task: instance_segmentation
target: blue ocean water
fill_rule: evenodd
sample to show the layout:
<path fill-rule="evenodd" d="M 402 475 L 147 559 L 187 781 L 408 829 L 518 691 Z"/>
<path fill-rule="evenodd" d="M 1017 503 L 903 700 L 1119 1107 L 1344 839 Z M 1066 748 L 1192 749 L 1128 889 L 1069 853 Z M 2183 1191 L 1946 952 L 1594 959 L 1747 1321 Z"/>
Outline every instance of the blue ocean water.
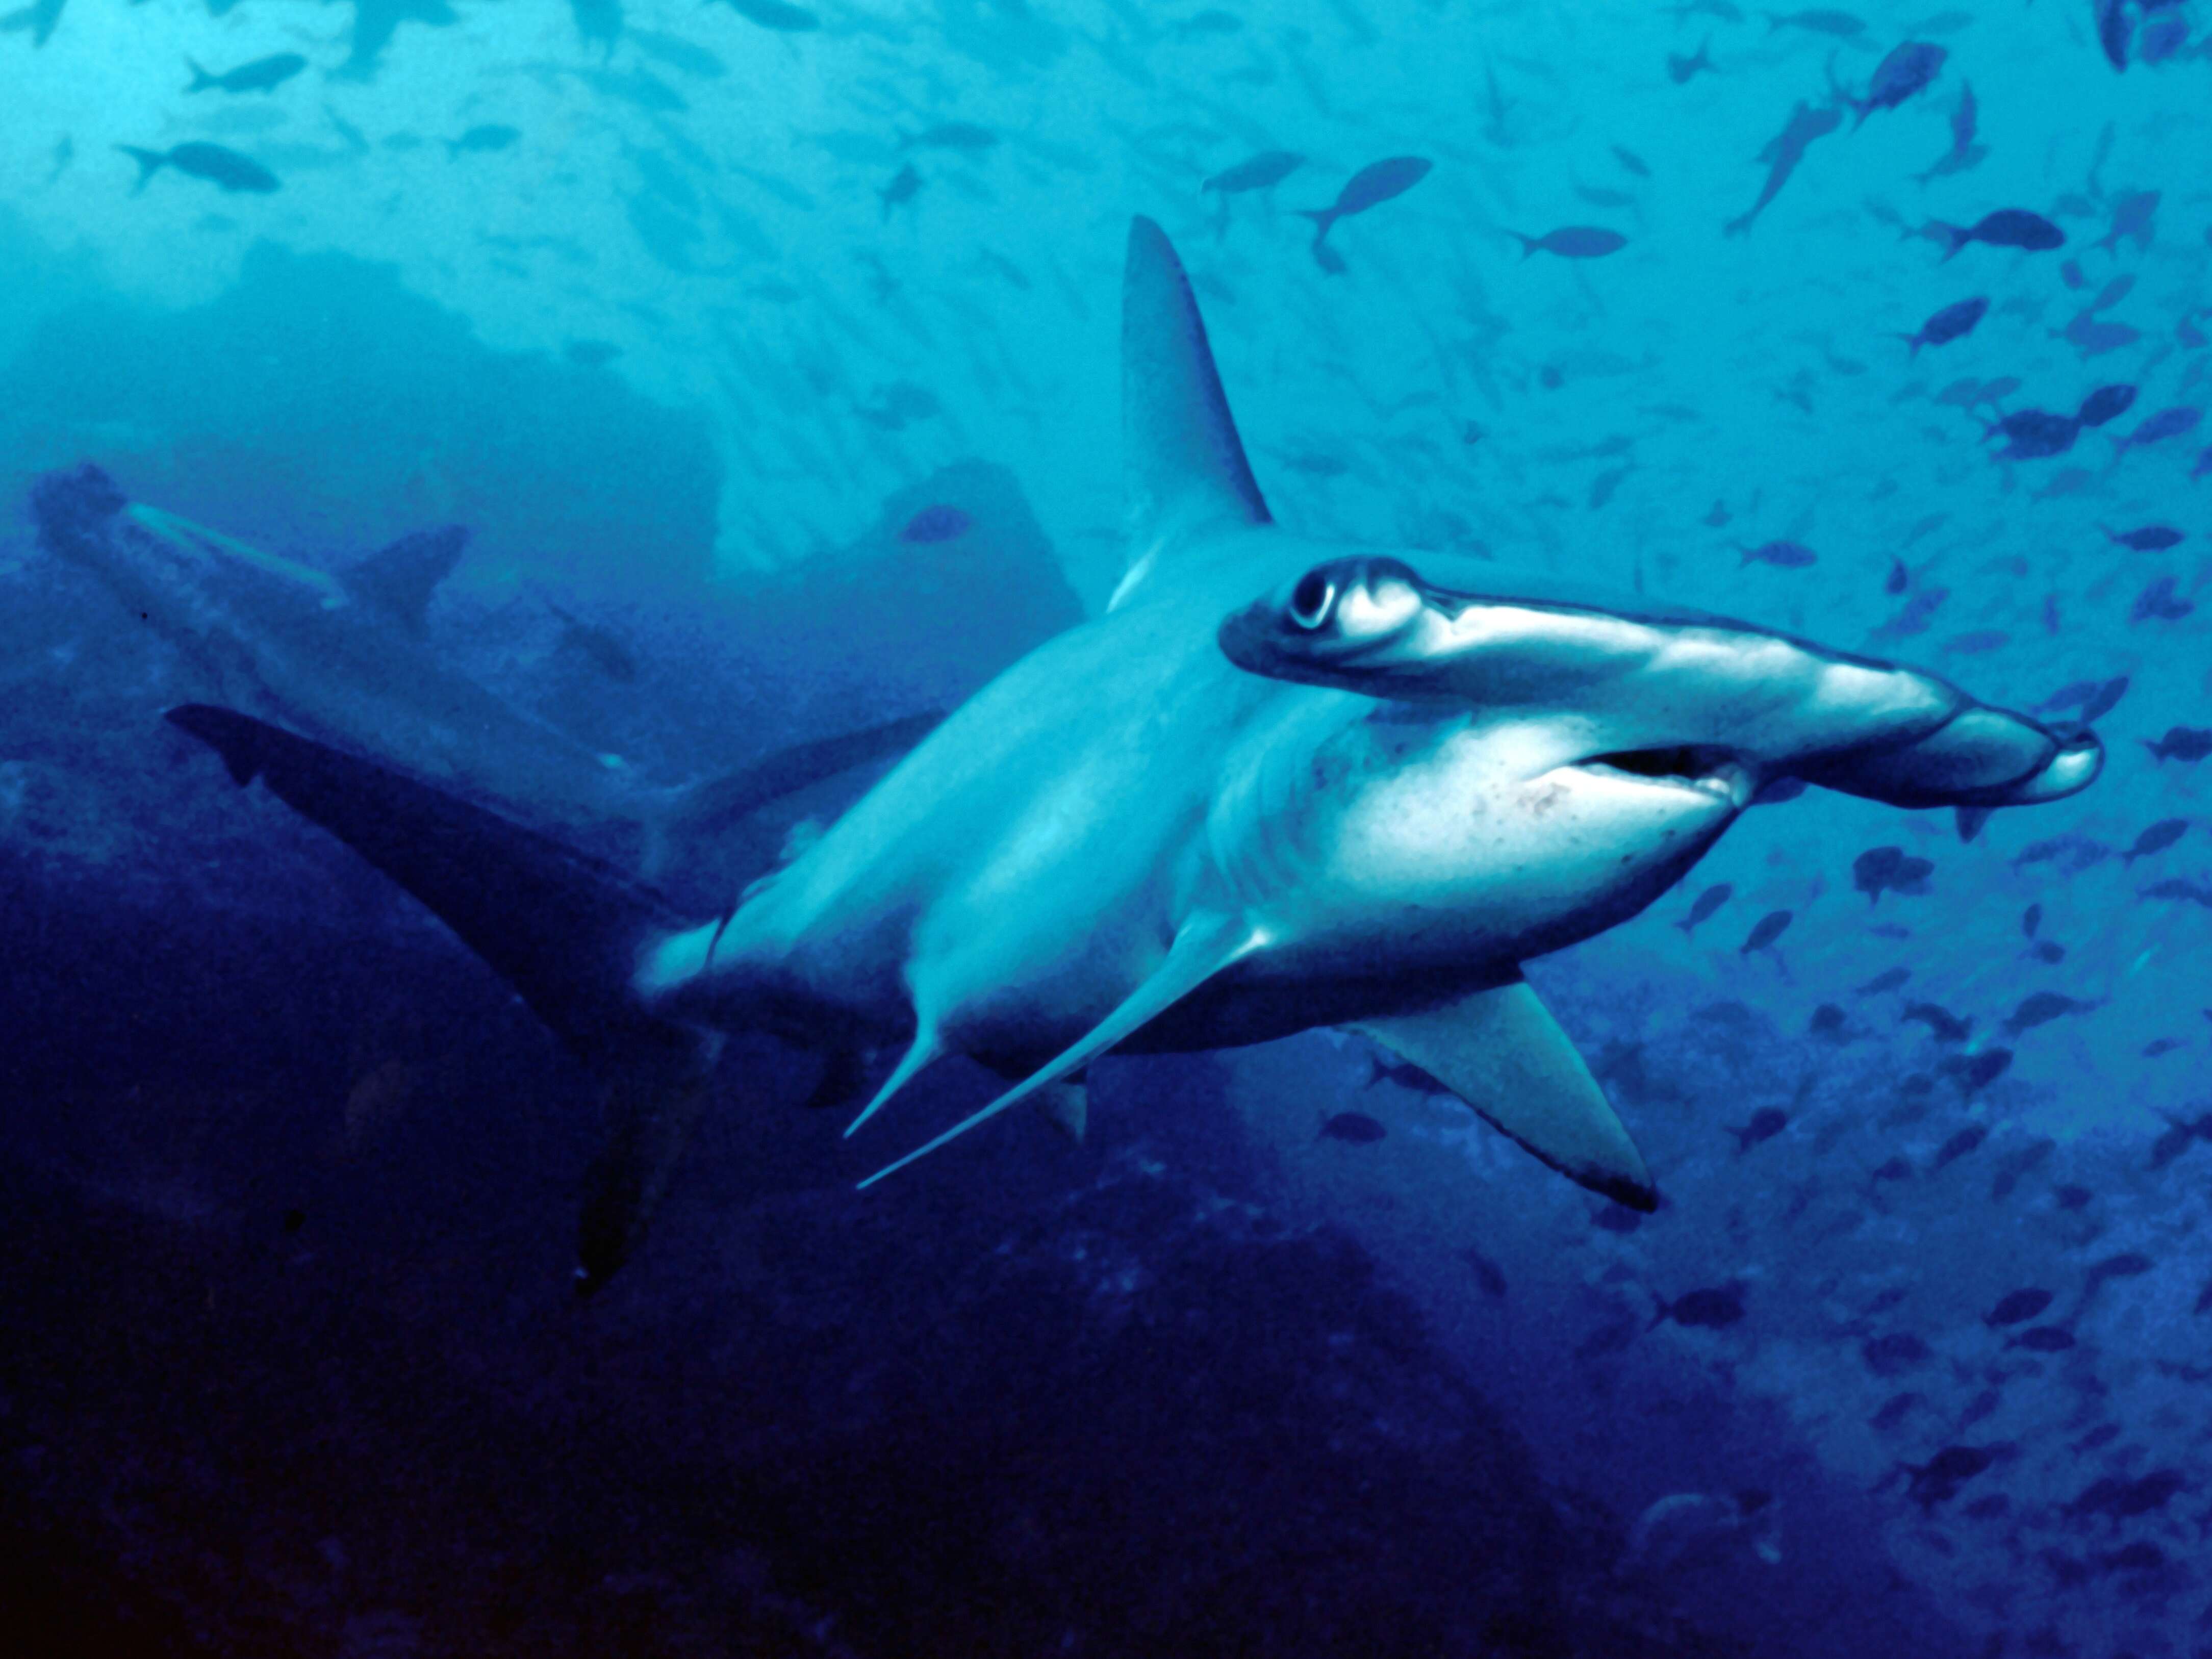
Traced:
<path fill-rule="evenodd" d="M 1003 0 L 35 3 L 0 18 L 0 1612 L 57 1653 L 2185 1655 L 2212 1651 L 2209 1161 L 2212 1161 L 2207 475 L 2212 475 L 2212 16 L 2201 0 L 1990 0 L 1951 10 L 1318 0 L 1212 7 Z M 840 1133 L 894 1054 L 842 1079 L 793 1030 L 739 1032 L 641 1244 L 587 1302 L 569 1275 L 608 1141 L 600 1088 L 518 996 L 557 929 L 496 971 L 364 859 L 162 718 L 179 704 L 234 708 L 483 805 L 707 917 L 808 849 L 935 714 L 1107 604 L 1125 572 L 1121 289 L 1133 215 L 1180 253 L 1267 506 L 1301 536 L 1491 562 L 1918 668 L 2106 751 L 2088 789 L 1974 823 L 1819 789 L 1753 810 L 1649 909 L 1528 969 L 1642 1150 L 1661 1201 L 1644 1215 L 1563 1180 L 1368 1040 L 1327 1026 L 1255 1047 L 1103 1060 L 1079 1142 L 1014 1114 L 863 1194 L 853 1183 L 998 1093 L 1000 1078 L 948 1060 L 850 1142 Z M 503 904 L 507 876 L 465 866 L 453 901 Z M 853 769 L 800 745 L 890 731 Z"/>

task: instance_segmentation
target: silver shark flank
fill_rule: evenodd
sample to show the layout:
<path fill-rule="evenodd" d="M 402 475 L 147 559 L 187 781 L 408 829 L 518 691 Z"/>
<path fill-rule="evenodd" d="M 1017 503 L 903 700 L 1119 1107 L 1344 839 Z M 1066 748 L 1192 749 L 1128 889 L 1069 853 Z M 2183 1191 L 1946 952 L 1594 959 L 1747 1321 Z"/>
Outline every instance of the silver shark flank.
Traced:
<path fill-rule="evenodd" d="M 1940 683 L 1733 624 L 1720 629 L 1572 600 L 1535 575 L 1505 588 L 1527 614 L 1480 642 L 1462 632 L 1498 568 L 1420 553 L 1382 557 L 1305 541 L 1273 526 L 1237 435 L 1189 285 L 1164 233 L 1139 218 L 1130 234 L 1123 296 L 1124 440 L 1132 493 L 1130 562 L 1107 613 L 1043 644 L 967 702 L 800 856 L 750 888 L 726 914 L 687 925 L 486 815 L 459 816 L 412 781 L 216 710 L 179 709 L 171 716 L 410 887 L 501 972 L 610 1085 L 615 1131 L 586 1203 L 580 1280 L 596 1285 L 631 1252 L 701 1099 L 722 1032 L 768 1029 L 823 1048 L 840 1089 L 860 1083 L 876 1048 L 905 1048 L 853 1125 L 857 1128 L 937 1057 L 965 1053 L 1010 1079 L 1004 1095 L 870 1182 L 1027 1098 L 1079 1122 L 1084 1068 L 1109 1050 L 1183 1051 L 1251 1043 L 1326 1024 L 1354 1027 L 1424 1069 L 1540 1158 L 1592 1189 L 1644 1210 L 1657 1201 L 1648 1170 L 1586 1066 L 1522 976 L 1522 964 L 1630 919 L 1682 876 L 1765 787 L 1793 775 L 1874 790 L 1893 772 L 1942 795 L 1941 766 L 1894 761 L 1968 719 L 1967 699 Z M 1398 657 L 1338 653 L 1373 610 L 1396 619 Z M 1962 805 L 2014 799 L 1977 772 L 1954 792 Z M 469 846 L 479 864 L 521 877 L 453 882 Z M 434 857 L 410 846 L 410 814 L 422 820 Z"/>

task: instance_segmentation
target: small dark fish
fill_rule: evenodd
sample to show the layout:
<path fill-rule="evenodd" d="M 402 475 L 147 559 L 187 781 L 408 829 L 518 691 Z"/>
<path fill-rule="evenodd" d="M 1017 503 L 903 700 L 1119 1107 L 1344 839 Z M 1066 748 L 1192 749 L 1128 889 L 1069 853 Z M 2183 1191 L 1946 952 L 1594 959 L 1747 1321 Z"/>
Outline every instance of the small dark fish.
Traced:
<path fill-rule="evenodd" d="M 218 145 L 200 141 L 178 144 L 167 151 L 155 151 L 126 145 L 117 146 L 137 162 L 140 171 L 134 191 L 142 191 L 154 174 L 166 166 L 185 174 L 207 180 L 228 193 L 270 193 L 281 188 L 280 180 L 267 169 L 246 157 Z"/>
<path fill-rule="evenodd" d="M 1931 83 L 1937 77 L 1948 57 L 1946 48 L 1927 42 L 1906 41 L 1892 49 L 1877 66 L 1864 99 L 1850 100 L 1857 113 L 1858 125 L 1877 109 L 1895 109 Z"/>
<path fill-rule="evenodd" d="M 1900 846 L 1884 846 L 1864 852 L 1853 861 L 1854 890 L 1868 894 L 1871 904 L 1877 903 L 1883 890 L 1893 891 L 1904 896 L 1926 895 L 1934 866 L 1929 860 L 1907 855 Z"/>
<path fill-rule="evenodd" d="M 819 27 L 819 20 L 814 14 L 784 0 L 722 0 L 741 16 L 764 28 L 787 33 L 808 32 Z"/>
<path fill-rule="evenodd" d="M 2021 928 L 2024 936 L 2030 939 L 2035 939 L 2039 932 L 2044 912 L 2039 902 L 2029 905 L 2022 914 Z"/>
<path fill-rule="evenodd" d="M 2070 1331 L 2057 1326 L 2040 1326 L 2029 1328 L 2009 1340 L 2006 1346 L 2033 1352 L 2050 1353 L 2065 1351 L 2075 1346 L 2075 1340 Z"/>
<path fill-rule="evenodd" d="M 2193 601 L 2178 597 L 2176 577 L 2166 575 L 2159 578 L 2147 586 L 2136 598 L 2130 609 L 2130 621 L 2135 623 L 2148 620 L 2179 621 L 2191 614 L 2196 607 Z"/>
<path fill-rule="evenodd" d="M 1429 173 L 1434 164 L 1426 158 L 1401 155 L 1374 162 L 1355 173 L 1341 188 L 1334 204 L 1325 209 L 1300 210 L 1300 215 L 1313 221 L 1316 227 L 1314 246 L 1318 250 L 1338 220 L 1363 213 L 1412 189 Z"/>
<path fill-rule="evenodd" d="M 1224 196 L 1271 188 L 1304 163 L 1303 155 L 1282 150 L 1263 151 L 1205 179 L 1200 192 L 1217 192 Z"/>
<path fill-rule="evenodd" d="M 1959 1158 L 1969 1155 L 1984 1143 L 1989 1132 L 1986 1126 L 1976 1124 L 1962 1128 L 1948 1138 L 1939 1149 L 1930 1164 L 1931 1172 L 1944 1168 Z"/>
<path fill-rule="evenodd" d="M 1627 245 L 1626 236 L 1608 228 L 1586 226 L 1569 226 L 1553 230 L 1535 238 L 1516 232 L 1508 232 L 1522 245 L 1524 260 L 1540 250 L 1564 258 L 1580 259 L 1600 258 L 1616 252 Z"/>
<path fill-rule="evenodd" d="M 1997 453 L 1998 459 L 2013 460 L 2045 459 L 2071 450 L 2081 428 L 2076 418 L 2045 410 L 2034 410 L 2014 412 L 1990 424 L 1987 436 L 2007 438 L 2007 446 Z"/>
<path fill-rule="evenodd" d="M 1609 1204 L 1594 1218 L 1594 1224 L 1603 1231 L 1623 1235 L 1634 1232 L 1641 1224 L 1644 1218 L 1641 1212 L 1627 1209 L 1621 1206 Z"/>
<path fill-rule="evenodd" d="M 933 544 L 958 538 L 974 526 L 973 518 L 959 507 L 943 503 L 926 506 L 914 514 L 899 532 L 899 540 L 910 544 Z"/>
<path fill-rule="evenodd" d="M 2123 855 L 2124 863 L 2130 864 L 2137 858 L 2156 854 L 2174 845 L 2186 832 L 2190 826 L 2189 821 L 2183 818 L 2169 818 L 2156 823 L 2140 832 L 2134 843 Z"/>
<path fill-rule="evenodd" d="M 1884 1182 L 1909 1179 L 1914 1173 L 1913 1167 L 1908 1160 L 1901 1156 L 1895 1156 L 1877 1167 L 1870 1173 L 1870 1182 L 1877 1184 Z"/>
<path fill-rule="evenodd" d="M 2193 728 L 2174 725 L 2156 742 L 2146 741 L 2145 745 L 2156 761 L 2161 763 L 2170 758 L 2181 762 L 2193 763 L 2212 756 L 2212 728 Z"/>
<path fill-rule="evenodd" d="M 1746 1316 L 1742 1285 L 1731 1283 L 1723 1286 L 1692 1290 L 1671 1304 L 1654 1295 L 1658 1308 L 1652 1327 L 1671 1321 L 1685 1328 L 1716 1329 L 1735 1324 Z"/>
<path fill-rule="evenodd" d="M 2190 406 L 2177 406 L 2162 410 L 2147 418 L 2130 434 L 2113 437 L 2118 453 L 2123 454 L 2129 449 L 2160 441 L 2193 430 L 2202 420 L 2202 409 Z"/>
<path fill-rule="evenodd" d="M 1954 1496 L 1960 1486 L 1987 1471 L 1996 1462 L 2000 1448 L 1957 1445 L 1943 1448 L 1924 1466 L 1905 1466 L 1911 1478 L 1907 1494 L 1928 1509 Z"/>
<path fill-rule="evenodd" d="M 1910 573 L 1902 560 L 1893 556 L 1891 568 L 1884 581 L 1885 592 L 1893 596 L 1902 593 L 1910 583 Z"/>
<path fill-rule="evenodd" d="M 2121 193 L 2114 202 L 2112 224 L 2106 235 L 2093 246 L 2103 251 L 2115 251 L 2120 240 L 2134 240 L 2137 252 L 2148 251 L 2154 234 L 2154 216 L 2162 197 L 2159 191 L 2137 191 Z"/>
<path fill-rule="evenodd" d="M 1781 134 L 1769 143 L 1758 159 L 1769 164 L 1770 172 L 1759 197 L 1749 210 L 1724 225 L 1724 234 L 1746 234 L 1760 213 L 1771 203 L 1801 162 L 1804 151 L 1813 141 L 1836 131 L 1842 122 L 1841 109 L 1832 104 L 1814 105 L 1800 100 Z"/>
<path fill-rule="evenodd" d="M 1904 1392 L 1894 1395 L 1882 1406 L 1869 1421 L 1869 1425 L 1878 1431 L 1888 1432 L 1899 1427 L 1911 1413 L 1927 1403 L 1924 1396 L 1917 1392 Z"/>
<path fill-rule="evenodd" d="M 1740 1154 L 1781 1133 L 1788 1126 L 1790 1120 L 1788 1114 L 1778 1108 L 1765 1107 L 1754 1112 L 1747 1124 L 1740 1127 L 1731 1127 L 1726 1131 L 1738 1138 Z"/>
<path fill-rule="evenodd" d="M 2142 1276 L 2152 1272 L 2154 1263 L 2142 1253 L 2131 1251 L 2120 1253 L 2100 1261 L 2089 1268 L 2086 1276 L 2082 1298 L 2085 1303 L 2099 1291 L 2103 1285 L 2112 1280 Z"/>
<path fill-rule="evenodd" d="M 1885 1377 L 1894 1377 L 1925 1362 L 1930 1352 L 1923 1340 L 1911 1333 L 1893 1333 L 1870 1340 L 1862 1346 L 1862 1358 L 1876 1375 Z"/>
<path fill-rule="evenodd" d="M 2009 1068 L 2014 1057 L 2013 1051 L 2004 1047 L 1993 1047 L 1973 1054 L 1947 1056 L 1938 1066 L 1958 1084 L 1963 1096 L 1970 1097 L 1994 1082 Z"/>
<path fill-rule="evenodd" d="M 466 154 L 489 154 L 501 152 L 514 147 L 522 137 L 520 131 L 514 126 L 498 124 L 483 124 L 471 127 L 457 139 L 445 141 L 450 159 Z"/>
<path fill-rule="evenodd" d="M 1853 38 L 1863 33 L 1867 26 L 1862 19 L 1841 10 L 1828 9 L 1814 9 L 1787 14 L 1766 13 L 1771 33 L 1785 26 L 1839 39 Z"/>
<path fill-rule="evenodd" d="M 185 91 L 194 94 L 212 89 L 231 93 L 271 92 L 307 68 L 307 59 L 297 53 L 280 53 L 260 58 L 221 74 L 211 73 L 187 58 L 187 65 L 195 78 Z"/>
<path fill-rule="evenodd" d="M 2092 0 L 2093 19 L 2100 48 L 2115 70 L 2125 71 L 2135 21 L 2128 14 L 2128 0 Z"/>
<path fill-rule="evenodd" d="M 2035 961 L 2046 965 L 2052 965 L 2063 961 L 2066 954 L 2065 947 L 2055 941 L 2043 940 L 2035 943 L 2025 954 Z"/>
<path fill-rule="evenodd" d="M 2042 1314 L 2054 1301 L 2053 1292 L 2039 1287 L 2027 1287 L 2008 1293 L 1984 1316 L 1984 1322 L 1991 1328 L 2005 1328 L 2027 1322 Z"/>
<path fill-rule="evenodd" d="M 2062 1209 L 2070 1212 L 2077 1212 L 2086 1207 L 2095 1195 L 2090 1189 L 2077 1184 L 2068 1183 L 2053 1188 L 2053 1197 Z"/>
<path fill-rule="evenodd" d="M 1887 969 L 1856 988 L 1856 994 L 1863 996 L 1883 994 L 1899 989 L 1911 978 L 1911 970 L 1899 965 Z"/>
<path fill-rule="evenodd" d="M 1407 1062 L 1385 1060 L 1378 1054 L 1370 1054 L 1370 1073 L 1367 1087 L 1384 1082 L 1429 1097 L 1451 1094 L 1449 1089 L 1425 1070 Z"/>
<path fill-rule="evenodd" d="M 1732 896 L 1732 885 L 1727 883 L 1721 883 L 1708 888 L 1693 902 L 1685 919 L 1674 924 L 1683 932 L 1691 933 L 1721 908 Z"/>
<path fill-rule="evenodd" d="M 1910 345 L 1914 356 L 1923 346 L 1939 346 L 1969 335 L 1988 311 L 1990 301 L 1986 296 L 1975 296 L 1942 307 L 1929 317 L 1915 334 L 1899 336 Z"/>
<path fill-rule="evenodd" d="M 2185 532 L 2169 526 L 2148 526 L 2123 532 L 2104 532 L 2109 541 L 2134 551 L 2156 552 L 2170 549 L 2186 538 Z"/>
<path fill-rule="evenodd" d="M 1944 243 L 1947 262 L 1968 244 L 1976 242 L 2030 252 L 2054 250 L 2065 243 L 2064 232 L 2049 220 L 2027 210 L 2008 209 L 1991 212 L 1970 227 L 1961 227 L 1938 221 L 1929 222 L 1923 232 Z"/>
<path fill-rule="evenodd" d="M 2212 909 L 2212 886 L 2180 878 L 2172 878 L 2154 884 L 2140 891 L 2138 897 L 2158 899 L 2185 899 Z"/>
<path fill-rule="evenodd" d="M 2082 426 L 2091 428 L 2100 427 L 2126 411 L 2136 401 L 2138 389 L 2131 385 L 2114 384 L 2099 387 L 2087 396 L 2081 406 L 2076 418 Z"/>
<path fill-rule="evenodd" d="M 1739 955 L 1747 955 L 1753 951 L 1770 949 L 1794 921 L 1794 913 L 1787 908 L 1768 913 L 1757 922 L 1740 948 Z"/>
<path fill-rule="evenodd" d="M 1461 1252 L 1462 1257 L 1474 1271 L 1478 1282 L 1487 1294 L 1497 1298 L 1504 1298 L 1509 1292 L 1508 1282 L 1499 1267 L 1477 1249 L 1471 1247 Z"/>
<path fill-rule="evenodd" d="M 1674 52 L 1668 52 L 1666 61 L 1667 70 L 1671 82 L 1677 86 L 1687 84 L 1701 72 L 1713 72 L 1716 69 L 1710 58 L 1711 38 L 1702 43 L 1694 55 L 1687 56 Z"/>
<path fill-rule="evenodd" d="M 896 207 L 914 200 L 920 192 L 923 181 L 921 174 L 911 163 L 903 165 L 890 181 L 878 192 L 882 207 L 882 216 L 886 221 Z"/>
<path fill-rule="evenodd" d="M 2081 1002 L 2055 992 L 2044 991 L 2033 994 L 2021 1002 L 2006 1021 L 2003 1028 L 2008 1036 L 2015 1036 L 2070 1013 L 2087 1011 L 2097 1005 Z"/>
<path fill-rule="evenodd" d="M 33 48 L 41 48 L 48 42 L 65 7 L 66 0 L 33 0 L 32 3 L 0 16 L 0 32 L 28 31 L 32 33 Z"/>
<path fill-rule="evenodd" d="M 2111 711 L 2126 693 L 2130 684 L 2129 677 L 2123 675 L 2106 681 L 2083 704 L 2078 719 L 2085 725 L 2092 723 Z"/>
<path fill-rule="evenodd" d="M 1371 1145 L 1385 1139 L 1387 1132 L 1382 1124 L 1369 1115 L 1348 1110 L 1328 1117 L 1322 1123 L 1319 1136 L 1353 1145 Z"/>
<path fill-rule="evenodd" d="M 1836 1041 L 1844 1041 L 1848 1017 L 1841 1006 L 1830 1002 L 1823 1002 L 1816 1006 L 1808 1022 L 1808 1030 L 1809 1035 Z"/>
<path fill-rule="evenodd" d="M 1921 1023 L 1927 1025 L 1934 1039 L 1940 1042 L 1963 1042 L 1971 1034 L 1972 1021 L 1958 1018 L 1939 1005 L 1923 1001 L 1907 1004 L 1900 1016 L 1900 1023 Z"/>
<path fill-rule="evenodd" d="M 1753 548 L 1738 544 L 1741 565 L 1760 562 L 1779 568 L 1796 569 L 1808 568 L 1817 562 L 1817 554 L 1812 550 L 1795 542 L 1776 539 Z"/>
<path fill-rule="evenodd" d="M 901 134 L 900 149 L 936 149 L 969 153 L 980 153 L 994 148 L 1000 143 L 997 133 L 975 123 L 960 121 L 939 122 L 913 134 Z"/>
<path fill-rule="evenodd" d="M 1640 178 L 1651 177 L 1650 167 L 1638 155 L 1616 143 L 1612 148 L 1612 152 L 1624 169 Z"/>
<path fill-rule="evenodd" d="M 281 1219 L 283 1230 L 287 1235 L 295 1235 L 303 1228 L 307 1218 L 305 1209 L 294 1205 L 285 1210 Z"/>

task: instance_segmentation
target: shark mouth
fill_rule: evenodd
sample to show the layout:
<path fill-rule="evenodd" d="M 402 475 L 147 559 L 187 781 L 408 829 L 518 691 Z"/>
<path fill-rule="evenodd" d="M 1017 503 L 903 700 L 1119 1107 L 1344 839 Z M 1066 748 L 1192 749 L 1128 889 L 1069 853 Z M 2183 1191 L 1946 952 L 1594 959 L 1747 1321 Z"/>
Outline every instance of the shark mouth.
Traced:
<path fill-rule="evenodd" d="M 1673 788 L 1689 790 L 1737 808 L 1748 805 L 1756 784 L 1750 769 L 1729 750 L 1695 745 L 1672 746 L 1604 752 L 1575 763 L 1575 769 Z"/>

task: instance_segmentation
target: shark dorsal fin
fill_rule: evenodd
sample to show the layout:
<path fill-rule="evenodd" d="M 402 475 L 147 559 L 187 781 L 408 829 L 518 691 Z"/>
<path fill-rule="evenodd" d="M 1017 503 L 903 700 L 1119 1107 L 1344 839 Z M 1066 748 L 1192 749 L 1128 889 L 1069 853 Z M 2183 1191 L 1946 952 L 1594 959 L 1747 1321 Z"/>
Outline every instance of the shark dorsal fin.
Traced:
<path fill-rule="evenodd" d="M 343 572 L 340 579 L 355 597 L 379 605 L 416 633 L 427 629 L 427 606 L 434 590 L 456 567 L 470 533 L 466 527 L 456 525 L 410 533 Z"/>
<path fill-rule="evenodd" d="M 1578 1183 L 1639 1212 L 1655 1209 L 1657 1199 L 1648 1170 L 1629 1136 L 1571 1042 L 1527 982 L 1519 981 L 1421 1013 L 1360 1021 L 1353 1029 L 1434 1076 L 1480 1115 L 1543 1161 Z"/>
<path fill-rule="evenodd" d="M 1272 520 L 1247 459 L 1212 358 L 1203 321 L 1180 260 L 1164 231 L 1151 219 L 1139 216 L 1132 223 L 1127 246 L 1123 300 L 1123 438 L 1129 500 L 1132 564 L 1114 599 L 1118 605 L 1149 573 L 1165 543 L 1199 529 L 1264 526 Z"/>
<path fill-rule="evenodd" d="M 1184 922 L 1161 965 L 1090 1032 L 1039 1070 L 961 1122 L 859 1183 L 863 1190 L 1079 1069 L 1125 1039 L 1209 979 L 1269 943 L 1266 929 L 1240 918 L 1206 912 Z"/>

